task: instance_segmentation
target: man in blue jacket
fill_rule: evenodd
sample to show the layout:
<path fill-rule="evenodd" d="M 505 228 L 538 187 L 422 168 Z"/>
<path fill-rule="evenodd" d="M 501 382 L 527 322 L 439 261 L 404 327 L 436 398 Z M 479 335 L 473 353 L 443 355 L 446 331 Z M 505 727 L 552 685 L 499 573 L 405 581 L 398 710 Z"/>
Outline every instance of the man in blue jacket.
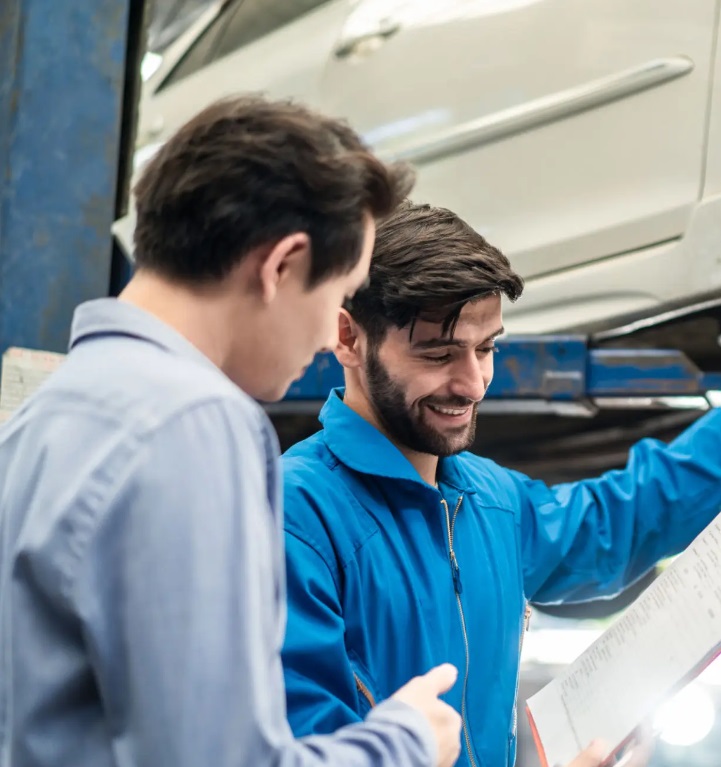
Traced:
<path fill-rule="evenodd" d="M 721 411 L 705 416 L 669 445 L 644 439 L 631 450 L 627 467 L 593 479 L 551 487 L 467 452 L 475 433 L 477 403 L 482 400 L 493 376 L 494 339 L 503 332 L 501 298 L 518 299 L 524 285 L 505 257 L 451 212 L 408 203 L 379 226 L 369 283 L 341 313 L 337 356 L 345 369 L 346 389 L 333 391 L 321 412 L 322 431 L 292 448 L 284 458 L 287 566 L 289 611 L 284 660 L 290 722 L 297 735 L 328 732 L 361 718 L 406 679 L 446 660 L 461 669 L 460 683 L 444 697 L 463 715 L 463 750 L 458 765 L 496 767 L 514 762 L 516 730 L 515 702 L 527 602 L 575 601 L 614 594 L 641 576 L 660 559 L 684 549 L 721 509 Z"/>

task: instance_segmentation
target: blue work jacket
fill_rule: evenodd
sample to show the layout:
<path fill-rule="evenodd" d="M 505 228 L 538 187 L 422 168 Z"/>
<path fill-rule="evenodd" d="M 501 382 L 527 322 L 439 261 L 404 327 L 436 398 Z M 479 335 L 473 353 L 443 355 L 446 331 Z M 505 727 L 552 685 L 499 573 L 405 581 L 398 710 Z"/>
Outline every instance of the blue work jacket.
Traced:
<path fill-rule="evenodd" d="M 461 767 L 502 767 L 515 760 L 516 700 L 526 604 L 585 600 L 618 592 L 648 571 L 659 559 L 683 550 L 721 509 L 721 412 L 714 411 L 699 420 L 669 445 L 648 438 L 633 446 L 626 468 L 593 479 L 551 487 L 468 452 L 440 460 L 438 488 L 425 482 L 398 449 L 379 431 L 343 403 L 341 390 L 333 390 L 321 413 L 322 431 L 295 446 L 284 457 L 286 557 L 288 588 L 288 623 L 283 657 L 290 724 L 297 735 L 328 732 L 357 720 L 411 678 L 447 660 L 459 667 L 459 682 L 443 697 L 463 715 Z"/>

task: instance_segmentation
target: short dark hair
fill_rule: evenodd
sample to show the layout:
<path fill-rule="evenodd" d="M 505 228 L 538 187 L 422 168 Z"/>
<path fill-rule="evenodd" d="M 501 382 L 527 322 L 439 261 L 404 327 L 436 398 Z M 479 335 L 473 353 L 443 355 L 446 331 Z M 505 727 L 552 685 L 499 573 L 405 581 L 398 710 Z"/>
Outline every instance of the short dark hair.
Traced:
<path fill-rule="evenodd" d="M 522 278 L 513 270 L 507 257 L 453 212 L 444 208 L 406 201 L 378 226 L 368 284 L 345 306 L 375 344 L 381 342 L 390 326 L 401 328 L 409 326 L 411 336 L 415 320 L 420 319 L 442 323 L 442 331 L 452 336 L 462 309 L 469 302 L 500 293 L 512 301 L 521 296 L 524 284 Z"/>
<path fill-rule="evenodd" d="M 136 264 L 173 279 L 190 283 L 222 280 L 250 250 L 298 231 L 306 232 L 311 239 L 312 261 L 308 281 L 309 289 L 332 275 L 350 272 L 359 261 L 364 237 L 364 214 L 379 218 L 389 215 L 413 187 L 413 173 L 405 163 L 386 165 L 371 153 L 356 133 L 346 123 L 326 117 L 291 101 L 271 101 L 258 96 L 237 96 L 214 102 L 177 131 L 148 163 L 134 190 L 137 213 L 135 236 Z"/>

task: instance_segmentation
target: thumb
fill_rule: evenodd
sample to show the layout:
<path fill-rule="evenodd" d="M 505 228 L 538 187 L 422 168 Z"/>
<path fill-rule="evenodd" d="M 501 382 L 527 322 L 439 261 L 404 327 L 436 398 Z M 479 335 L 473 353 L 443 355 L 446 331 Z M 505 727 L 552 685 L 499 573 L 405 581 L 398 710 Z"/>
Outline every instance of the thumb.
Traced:
<path fill-rule="evenodd" d="M 597 767 L 602 764 L 609 751 L 608 747 L 604 741 L 600 740 L 595 740 L 590 743 L 588 747 L 576 757 L 569 767 Z"/>
<path fill-rule="evenodd" d="M 434 694 L 438 695 L 451 689 L 454 685 L 458 676 L 458 671 L 456 667 L 448 662 L 435 667 L 421 677 Z"/>

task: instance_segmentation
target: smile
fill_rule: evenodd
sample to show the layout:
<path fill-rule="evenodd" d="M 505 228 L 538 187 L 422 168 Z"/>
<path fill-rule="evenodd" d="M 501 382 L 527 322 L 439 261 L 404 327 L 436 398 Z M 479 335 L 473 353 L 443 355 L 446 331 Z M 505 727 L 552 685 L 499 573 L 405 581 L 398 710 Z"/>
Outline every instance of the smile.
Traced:
<path fill-rule="evenodd" d="M 464 415 L 469 411 L 470 407 L 467 407 L 462 409 L 454 408 L 450 408 L 433 405 L 428 405 L 429 408 L 438 413 L 445 415 L 456 416 L 460 416 Z"/>

